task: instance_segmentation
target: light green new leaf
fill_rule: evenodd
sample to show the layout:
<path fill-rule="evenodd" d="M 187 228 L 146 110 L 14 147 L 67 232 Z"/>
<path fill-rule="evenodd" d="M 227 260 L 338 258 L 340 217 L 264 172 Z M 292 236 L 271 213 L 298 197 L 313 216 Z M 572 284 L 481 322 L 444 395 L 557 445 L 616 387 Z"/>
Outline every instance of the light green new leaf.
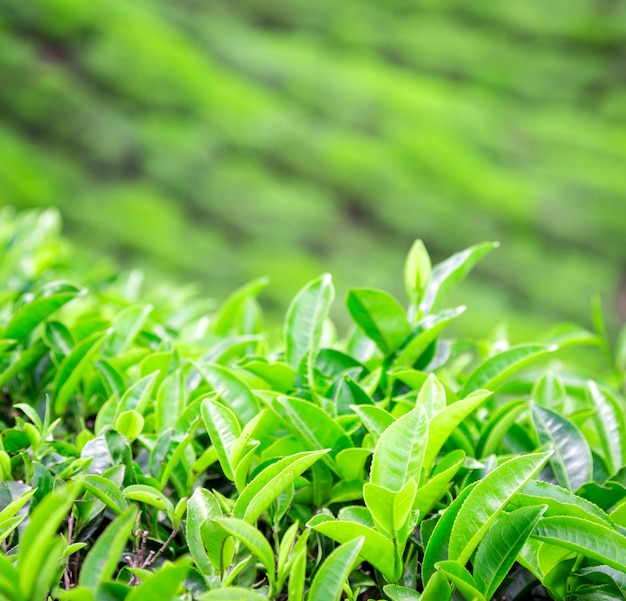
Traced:
<path fill-rule="evenodd" d="M 522 487 L 525 483 L 538 473 L 550 457 L 551 452 L 516 456 L 497 467 L 478 482 L 459 511 L 451 531 L 449 547 L 449 558 L 458 560 L 461 564 L 465 564 L 498 515 L 512 498 Z"/>
<path fill-rule="evenodd" d="M 233 411 L 228 407 L 214 399 L 210 398 L 205 398 L 202 402 L 201 409 L 202 417 L 206 428 L 225 476 L 232 482 L 235 478 L 233 466 L 230 459 L 231 449 L 241 434 L 241 427 L 237 418 Z"/>
<path fill-rule="evenodd" d="M 80 341 L 64 359 L 58 369 L 54 382 L 55 413 L 60 414 L 64 412 L 82 377 L 85 370 L 93 361 L 93 359 L 109 333 L 95 332 L 86 338 Z"/>
<path fill-rule="evenodd" d="M 226 587 L 209 591 L 197 597 L 198 601 L 267 601 L 267 597 L 264 596 L 247 588 L 232 586 Z M 298 601 L 302 601 L 301 597 Z"/>
<path fill-rule="evenodd" d="M 149 305 L 143 306 L 139 305 L 135 305 L 126 308 L 119 312 L 115 317 L 112 327 L 112 332 L 102 350 L 102 354 L 106 357 L 118 357 L 132 342 L 144 325 L 153 308 Z"/>
<path fill-rule="evenodd" d="M 24 507 L 37 491 L 33 490 L 28 490 L 22 494 L 16 499 L 7 504 L 0 512 L 0 522 L 15 516 L 22 507 Z"/>
<path fill-rule="evenodd" d="M 417 485 L 415 479 L 409 479 L 400 491 L 394 492 L 384 487 L 368 482 L 363 485 L 363 496 L 366 506 L 370 511 L 378 529 L 393 538 L 397 538 L 400 531 L 405 527 L 411 511 L 417 489 Z"/>
<path fill-rule="evenodd" d="M 285 320 L 284 333 L 286 358 L 289 365 L 295 370 L 299 371 L 303 358 L 308 354 L 312 359 L 317 355 L 321 344 L 324 324 L 334 297 L 334 288 L 330 274 L 324 274 L 319 278 L 312 281 L 299 291 L 289 306 Z"/>
<path fill-rule="evenodd" d="M 177 592 L 186 576 L 189 571 L 189 561 L 188 557 L 184 557 L 171 564 L 167 563 L 162 566 L 152 575 L 143 581 L 142 584 L 135 588 L 126 596 L 125 601 L 153 601 L 157 599 L 175 599 Z"/>
<path fill-rule="evenodd" d="M 137 507 L 129 507 L 112 522 L 107 527 L 99 536 L 85 558 L 80 571 L 79 585 L 84 586 L 95 594 L 102 583 L 111 579 L 118 565 L 134 526 L 138 511 Z"/>
<path fill-rule="evenodd" d="M 431 476 L 417 491 L 413 504 L 413 510 L 417 510 L 422 518 L 428 515 L 435 505 L 442 497 L 448 489 L 451 481 L 464 463 L 465 454 L 462 450 L 458 449 L 447 454 L 441 462 L 436 466 L 435 470 Z"/>
<path fill-rule="evenodd" d="M 571 422 L 561 415 L 533 404 L 532 409 L 533 422 L 541 445 L 554 450 L 554 454 L 550 458 L 549 463 L 559 484 L 571 490 L 575 490 L 592 479 L 592 461 L 591 452 L 586 440 L 578 428 Z"/>
<path fill-rule="evenodd" d="M 514 399 L 503 405 L 491 413 L 490 417 L 482 430 L 478 444 L 476 446 L 476 458 L 482 458 L 495 454 L 503 438 L 510 430 L 511 426 L 517 422 L 520 415 L 529 408 L 527 399 Z"/>
<path fill-rule="evenodd" d="M 483 388 L 495 391 L 503 381 L 528 363 L 550 352 L 556 351 L 557 347 L 540 344 L 528 344 L 512 347 L 487 359 L 481 364 L 476 369 L 469 377 L 459 396 L 465 396 L 478 389 Z"/>
<path fill-rule="evenodd" d="M 339 601 L 345 584 L 356 562 L 364 542 L 363 538 L 359 537 L 336 548 L 326 559 L 317 571 L 314 577 L 307 597 L 307 601 Z"/>
<path fill-rule="evenodd" d="M 140 484 L 127 486 L 122 492 L 127 499 L 137 501 L 152 506 L 165 513 L 172 523 L 175 523 L 174 514 L 174 506 L 168 497 L 162 492 L 151 486 Z"/>
<path fill-rule="evenodd" d="M 218 518 L 215 521 L 223 530 L 243 543 L 252 554 L 258 558 L 261 563 L 265 568 L 271 591 L 275 591 L 276 577 L 276 568 L 273 549 L 263 534 L 253 526 L 243 521 L 236 518 Z"/>
<path fill-rule="evenodd" d="M 466 306 L 460 306 L 453 309 L 448 309 L 436 314 L 427 315 L 419 322 L 410 336 L 399 350 L 393 364 L 395 368 L 412 367 L 415 363 L 437 338 L 444 328 L 455 319 L 465 312 Z"/>
<path fill-rule="evenodd" d="M 219 503 L 213 494 L 209 491 L 201 488 L 197 488 L 190 497 L 187 504 L 187 517 L 185 534 L 188 548 L 198 570 L 202 576 L 206 578 L 214 574 L 214 570 L 204 546 L 202 542 L 201 531 L 203 523 L 209 519 L 214 519 L 222 517 L 222 512 Z"/>
<path fill-rule="evenodd" d="M 30 522 L 22 534 L 19 550 L 19 581 L 22 594 L 27 599 L 33 598 L 35 587 L 42 583 L 40 579 L 36 579 L 32 576 L 47 573 L 46 568 L 50 553 L 55 545 L 57 531 L 70 510 L 83 486 L 77 482 L 72 482 L 64 486 L 59 486 L 42 499 L 30 516 Z M 61 554 L 65 545 L 63 543 L 58 555 Z"/>
<path fill-rule="evenodd" d="M 117 417 L 125 411 L 134 410 L 142 414 L 152 399 L 152 394 L 156 384 L 160 372 L 156 371 L 140 379 L 126 391 L 117 405 L 115 415 Z"/>
<path fill-rule="evenodd" d="M 311 450 L 330 449 L 329 458 L 334 458 L 339 451 L 352 447 L 352 442 L 343 429 L 324 411 L 319 407 L 308 401 L 292 397 L 281 397 L 272 402 L 272 408 L 274 408 L 294 437 L 302 441 L 307 449 Z M 328 466 L 335 471 L 338 471 L 334 462 Z"/>
<path fill-rule="evenodd" d="M 622 572 L 626 572 L 626 536 L 607 526 L 576 517 L 563 517 L 555 516 L 541 519 L 536 526 L 532 536 L 540 540 L 569 549 Z"/>
<path fill-rule="evenodd" d="M 299 550 L 299 552 L 295 553 L 290 574 L 289 573 L 288 590 L 288 601 L 303 601 L 304 597 L 304 591 L 306 576 L 307 554 L 306 548 L 304 548 Z"/>
<path fill-rule="evenodd" d="M 351 408 L 360 418 L 366 429 L 377 439 L 381 436 L 386 429 L 394 423 L 395 419 L 388 411 L 380 407 L 372 405 L 352 405 Z"/>
<path fill-rule="evenodd" d="M 401 565 L 392 540 L 367 525 L 353 521 L 333 519 L 326 515 L 318 514 L 306 526 L 340 543 L 346 543 L 362 537 L 363 542 L 360 553 L 363 558 L 374 566 L 390 582 L 396 581 L 399 577 L 401 572 Z"/>
<path fill-rule="evenodd" d="M 0 595 L 4 595 L 7 600 L 16 601 L 23 601 L 24 599 L 20 590 L 19 583 L 19 574 L 17 569 L 12 563 L 3 553 L 0 553 Z"/>
<path fill-rule="evenodd" d="M 463 596 L 466 601 L 485 601 L 485 597 L 478 589 L 473 577 L 463 565 L 456 561 L 450 560 L 446 560 L 437 563 L 436 568 L 443 573 L 459 592 Z"/>
<path fill-rule="evenodd" d="M 383 587 L 383 591 L 391 601 L 420 601 L 421 595 L 416 590 L 403 586 L 392 584 L 388 584 Z"/>
<path fill-rule="evenodd" d="M 604 458 L 611 475 L 615 474 L 622 466 L 626 465 L 626 416 L 622 404 L 605 389 L 600 389 L 595 382 L 589 381 L 587 386 L 590 398 L 596 409 L 593 418 L 604 453 Z"/>
<path fill-rule="evenodd" d="M 217 335 L 225 336 L 234 331 L 241 332 L 240 323 L 242 313 L 245 309 L 246 304 L 257 296 L 269 283 L 269 278 L 263 277 L 247 283 L 236 290 L 222 303 L 215 317 L 213 326 L 213 330 Z"/>
<path fill-rule="evenodd" d="M 413 410 L 398 419 L 385 430 L 378 441 L 372 460 L 370 478 L 372 483 L 396 492 L 400 491 L 409 479 L 420 480 L 429 431 L 426 409 L 423 405 L 417 405 Z"/>
<path fill-rule="evenodd" d="M 430 257 L 421 239 L 419 239 L 413 243 L 406 258 L 404 266 L 404 283 L 408 298 L 413 305 L 418 306 L 422 299 L 423 294 L 429 283 L 432 269 Z"/>
<path fill-rule="evenodd" d="M 21 306 L 12 316 L 5 328 L 2 337 L 19 341 L 23 340 L 42 322 L 64 305 L 73 299 L 87 292 L 78 286 L 67 282 L 52 282 L 39 291 L 37 297 L 32 301 Z"/>
<path fill-rule="evenodd" d="M 144 419 L 141 413 L 140 413 L 135 410 L 128 410 L 120 413 L 117 417 L 114 424 L 114 429 L 124 436 L 131 443 L 136 440 L 143 430 L 144 426 Z"/>
<path fill-rule="evenodd" d="M 461 282 L 481 258 L 500 244 L 496 242 L 483 242 L 456 253 L 444 261 L 436 265 L 432 270 L 430 281 L 427 287 L 420 309 L 423 313 L 427 313 L 452 289 Z"/>
<path fill-rule="evenodd" d="M 533 391 L 533 397 L 536 404 L 542 407 L 553 411 L 562 414 L 564 410 L 567 394 L 565 387 L 561 378 L 556 374 L 552 372 L 548 372 L 536 384 Z"/>
<path fill-rule="evenodd" d="M 199 374 L 207 381 L 223 402 L 229 406 L 244 424 L 254 418 L 259 410 L 258 402 L 249 387 L 230 369 L 219 365 L 211 364 L 195 364 L 195 367 Z"/>
<path fill-rule="evenodd" d="M 446 395 L 444 387 L 438 379 L 435 374 L 431 373 L 428 377 L 418 393 L 417 402 L 425 407 L 428 418 L 432 419 L 434 415 L 442 411 L 446 406 Z"/>
<path fill-rule="evenodd" d="M 249 523 L 254 523 L 279 495 L 305 471 L 319 459 L 328 452 L 328 448 L 320 451 L 301 452 L 284 458 L 270 465 L 261 471 L 242 491 L 233 508 L 233 516 L 244 520 Z"/>
<path fill-rule="evenodd" d="M 478 546 L 474 562 L 474 577 L 479 589 L 483 591 L 487 599 L 491 599 L 513 565 L 519 552 L 540 518 L 544 514 L 546 506 L 539 505 L 517 509 L 510 513 L 501 514 L 486 534 Z"/>
<path fill-rule="evenodd" d="M 103 503 L 117 515 L 123 513 L 128 507 L 128 503 L 119 489 L 109 478 L 94 474 L 76 476 L 74 479 L 80 481 L 87 490 Z"/>
<path fill-rule="evenodd" d="M 386 356 L 396 351 L 402 343 L 411 333 L 412 329 L 404 310 L 395 298 L 383 291 L 371 289 L 351 289 L 348 294 L 346 303 L 349 312 L 355 322 Z"/>
<path fill-rule="evenodd" d="M 424 473 L 427 475 L 433 464 L 439 452 L 445 443 L 459 425 L 491 395 L 491 392 L 486 390 L 476 390 L 466 398 L 453 403 L 435 415 L 430 422 L 428 433 L 428 440 L 424 458 Z"/>
<path fill-rule="evenodd" d="M 0 521 L 0 544 L 19 526 L 21 522 L 25 519 L 26 515 L 20 515 L 22 516 L 9 517 L 4 520 Z"/>
<path fill-rule="evenodd" d="M 452 588 L 449 583 L 447 577 L 441 572 L 436 572 L 429 580 L 422 593 L 419 601 L 450 601 L 452 594 Z"/>

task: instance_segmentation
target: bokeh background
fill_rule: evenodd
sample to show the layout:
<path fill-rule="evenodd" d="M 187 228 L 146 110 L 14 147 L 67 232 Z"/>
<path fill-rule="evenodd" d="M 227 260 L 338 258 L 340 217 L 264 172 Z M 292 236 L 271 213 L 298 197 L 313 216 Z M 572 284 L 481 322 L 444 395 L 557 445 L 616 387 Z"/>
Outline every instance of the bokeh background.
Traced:
<path fill-rule="evenodd" d="M 0 202 L 21 208 L 55 205 L 62 211 L 66 232 L 81 252 L 92 258 L 111 255 L 125 267 L 142 266 L 151 278 L 200 283 L 203 293 L 220 299 L 251 278 L 269 274 L 273 282 L 262 297 L 271 317 L 280 315 L 299 286 L 325 271 L 332 271 L 340 297 L 351 286 L 374 286 L 402 293 L 401 263 L 414 238 L 423 238 L 435 262 L 482 240 L 499 240 L 502 246 L 485 260 L 459 292 L 459 300 L 471 306 L 458 326 L 470 333 L 484 333 L 505 319 L 522 338 L 556 321 L 569 320 L 590 324 L 590 299 L 598 293 L 613 327 L 625 317 L 620 305 L 626 270 L 626 4 L 620 0 L 535 0 L 492 2 L 413 0 L 292 0 L 288 2 L 261 0 L 0 0 Z"/>

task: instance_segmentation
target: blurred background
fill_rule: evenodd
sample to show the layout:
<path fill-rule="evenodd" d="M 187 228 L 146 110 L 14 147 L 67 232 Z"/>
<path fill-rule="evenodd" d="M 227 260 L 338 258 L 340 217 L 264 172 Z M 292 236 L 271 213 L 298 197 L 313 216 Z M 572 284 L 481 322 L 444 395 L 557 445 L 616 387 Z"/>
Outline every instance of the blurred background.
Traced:
<path fill-rule="evenodd" d="M 269 274 L 272 282 L 262 298 L 271 318 L 279 319 L 298 287 L 325 271 L 333 272 L 340 302 L 349 286 L 374 286 L 402 294 L 402 262 L 414 238 L 423 238 L 434 262 L 482 240 L 500 240 L 502 247 L 488 256 L 460 289 L 457 300 L 470 306 L 458 325 L 464 332 L 483 334 L 505 320 L 522 340 L 556 321 L 573 320 L 589 326 L 591 297 L 600 295 L 612 327 L 624 317 L 626 207 L 626 3 L 616 0 L 529 0 L 513 2 L 327 0 L 278 2 L 266 0 L 0 0 L 0 203 L 21 208 L 57 205 L 63 216 L 66 233 L 86 257 L 113 256 L 122 266 L 145 268 L 149 278 L 199 283 L 203 292 L 219 300 L 251 278 Z"/>

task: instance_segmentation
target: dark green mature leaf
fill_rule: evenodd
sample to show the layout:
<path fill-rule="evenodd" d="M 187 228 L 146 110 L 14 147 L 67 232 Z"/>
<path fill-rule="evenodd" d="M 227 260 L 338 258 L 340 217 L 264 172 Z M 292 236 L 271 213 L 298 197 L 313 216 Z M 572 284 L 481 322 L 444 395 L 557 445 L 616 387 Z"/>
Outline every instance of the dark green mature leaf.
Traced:
<path fill-rule="evenodd" d="M 80 571 L 79 585 L 84 586 L 95 594 L 102 583 L 111 579 L 121 559 L 122 554 L 133 529 L 138 511 L 137 507 L 129 507 L 112 522 L 98 538 L 84 560 Z"/>
<path fill-rule="evenodd" d="M 421 404 L 395 421 L 381 435 L 373 454 L 370 477 L 372 483 L 396 492 L 400 491 L 409 479 L 420 480 L 429 433 L 428 426 L 428 420 L 425 407 Z"/>
<path fill-rule="evenodd" d="M 463 397 L 481 388 L 485 388 L 494 391 L 506 379 L 526 364 L 550 352 L 556 351 L 557 347 L 540 344 L 527 344 L 513 347 L 491 357 L 480 364 L 467 380 L 460 394 Z"/>
<path fill-rule="evenodd" d="M 533 419 L 540 443 L 546 447 L 555 450 L 550 458 L 549 463 L 559 484 L 571 490 L 575 490 L 592 478 L 592 463 L 591 452 L 584 436 L 573 423 L 556 413 L 533 404 L 532 409 Z"/>
<path fill-rule="evenodd" d="M 555 516 L 541 519 L 538 523 L 532 535 L 534 537 L 579 553 L 594 560 L 607 565 L 622 572 L 626 572 L 626 536 L 609 527 L 577 517 L 568 516 L 564 517 Z"/>
<path fill-rule="evenodd" d="M 307 354 L 314 358 L 319 350 L 322 338 L 324 322 L 327 316 L 334 297 L 334 289 L 331 277 L 328 273 L 308 284 L 300 290 L 292 302 L 287 312 L 284 329 L 284 336 L 287 362 L 295 371 L 299 370 L 303 359 Z"/>
<path fill-rule="evenodd" d="M 525 455 L 512 458 L 496 468 L 479 481 L 459 511 L 450 534 L 449 553 L 449 559 L 458 559 L 461 564 L 465 564 L 498 515 L 524 484 L 539 472 L 550 456 L 550 452 Z"/>
<path fill-rule="evenodd" d="M 501 514 L 488 531 L 478 546 L 474 562 L 474 575 L 478 588 L 483 591 L 486 599 L 491 599 L 513 565 L 519 552 L 540 518 L 546 510 L 546 506 L 538 505 L 518 509 L 510 513 Z"/>
<path fill-rule="evenodd" d="M 397 350 L 405 339 L 411 334 L 412 329 L 404 310 L 392 296 L 382 291 L 370 289 L 351 289 L 347 297 L 347 308 L 354 321 L 386 356 Z"/>

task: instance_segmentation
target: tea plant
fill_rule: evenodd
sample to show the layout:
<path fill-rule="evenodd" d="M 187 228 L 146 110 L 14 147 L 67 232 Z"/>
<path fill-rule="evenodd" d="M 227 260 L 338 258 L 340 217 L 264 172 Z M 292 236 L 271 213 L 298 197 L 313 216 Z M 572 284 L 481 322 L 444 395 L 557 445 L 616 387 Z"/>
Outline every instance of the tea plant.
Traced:
<path fill-rule="evenodd" d="M 624 599 L 626 595 L 626 417 L 623 400 L 625 335 L 610 345 L 597 314 L 598 333 L 561 325 L 538 341 L 512 346 L 503 335 L 476 341 L 447 339 L 444 331 L 465 309 L 445 307 L 446 296 L 496 244 L 478 244 L 435 266 L 419 240 L 411 249 L 403 270 L 408 305 L 377 289 L 351 289 L 345 302 L 355 328 L 339 339 L 327 316 L 334 298 L 333 278 L 326 274 L 306 285 L 295 297 L 285 319 L 282 342 L 276 345 L 267 335 L 257 297 L 268 282 L 259 279 L 237 290 L 217 310 L 185 290 L 140 291 L 136 275 L 86 273 L 74 280 L 54 227 L 53 213 L 21 214 L 0 229 L 1 321 L 0 598 L 9 601 L 279 600 L 308 601 L 387 599 L 392 601 L 466 599 Z M 567 359 L 593 356 L 595 374 Z"/>

